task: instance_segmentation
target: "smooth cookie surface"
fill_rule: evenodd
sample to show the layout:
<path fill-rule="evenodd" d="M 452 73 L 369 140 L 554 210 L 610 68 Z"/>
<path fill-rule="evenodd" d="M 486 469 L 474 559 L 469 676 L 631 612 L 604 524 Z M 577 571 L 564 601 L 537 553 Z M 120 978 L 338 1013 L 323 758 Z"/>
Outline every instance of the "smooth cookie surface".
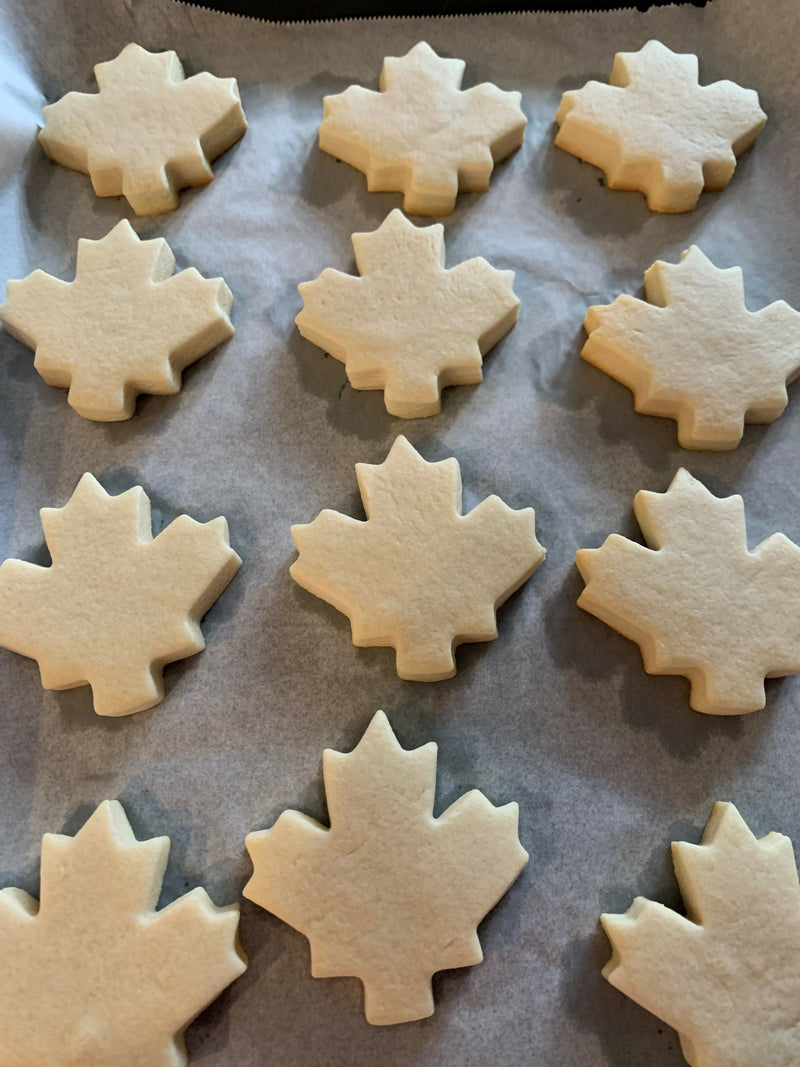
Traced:
<path fill-rule="evenodd" d="M 328 268 L 314 281 L 299 285 L 304 307 L 295 320 L 302 335 L 345 363 L 349 381 L 356 389 L 383 389 L 386 408 L 392 415 L 407 418 L 428 416 L 441 411 L 441 389 L 449 385 L 476 384 L 482 380 L 482 357 L 516 322 L 520 302 L 513 292 L 514 272 L 497 270 L 482 258 L 474 258 L 445 270 L 444 230 L 440 224 L 418 229 L 395 209 L 374 233 L 359 233 L 352 236 L 360 279 Z"/>
<path fill-rule="evenodd" d="M 413 215 L 448 215 L 454 210 L 457 193 L 486 191 L 494 164 L 508 156 L 521 145 L 527 120 L 520 107 L 520 92 L 504 92 L 489 82 L 461 91 L 465 61 L 440 58 L 426 42 L 420 42 L 403 57 L 386 57 L 377 93 L 357 85 L 324 99 L 324 117 L 319 129 L 319 148 L 365 172 L 369 191 L 403 191 L 405 212 Z"/>
<path fill-rule="evenodd" d="M 800 890 L 791 839 L 774 831 L 757 840 L 732 803 L 716 803 L 699 846 L 683 841 L 672 843 L 673 862 L 687 912 L 686 916 L 639 896 L 625 915 L 605 914 L 600 917 L 614 953 L 602 972 L 611 984 L 678 1031 L 683 1055 L 692 1067 L 789 1067 L 800 1062 L 800 1029 L 797 1023 L 797 1006 L 800 990 Z"/>
<path fill-rule="evenodd" d="M 393 1024 L 423 1018 L 434 1013 L 431 977 L 437 970 L 474 965 L 484 958 L 475 927 L 515 881 L 529 857 L 518 841 L 518 804 L 495 807 L 476 789 L 463 795 L 436 819 L 433 815 L 437 746 L 431 743 L 410 751 L 401 748 L 384 713 L 378 712 L 356 748 L 349 753 L 324 750 L 323 770 L 330 821 L 330 829 L 298 811 L 284 811 L 271 829 L 250 834 L 245 841 L 255 870 L 243 894 L 306 935 L 311 945 L 313 977 L 357 976 L 364 984 L 366 1020 L 374 1024 Z"/>
<path fill-rule="evenodd" d="M 205 647 L 199 621 L 235 575 L 242 561 L 229 545 L 227 521 L 221 517 L 203 524 L 181 514 L 153 539 L 149 499 L 138 485 L 117 497 L 109 496 L 90 473 L 84 475 L 65 507 L 41 509 L 41 521 L 53 565 L 45 567 L 10 558 L 0 566 L 0 645 L 37 660 L 45 689 L 66 689 L 88 684 L 92 687 L 95 712 L 115 717 L 145 710 L 159 703 L 164 697 L 163 669 L 165 664 L 195 654 Z"/>
<path fill-rule="evenodd" d="M 201 887 L 192 890 L 156 912 L 170 844 L 166 836 L 138 842 L 118 801 L 104 801 L 74 837 L 47 833 L 42 840 L 40 903 L 19 888 L 0 889 L 0 1062 L 7 1067 L 123 1067 L 183 1067 L 187 1060 L 182 1030 L 247 967 L 237 936 L 239 905 L 216 907 Z"/>
<path fill-rule="evenodd" d="M 786 386 L 800 371 L 800 314 L 783 301 L 777 301 L 753 313 L 746 308 L 741 268 L 718 269 L 695 245 L 682 253 L 678 265 L 657 260 L 644 274 L 646 302 L 623 293 L 610 305 L 589 307 L 584 324 L 589 337 L 581 353 L 584 358 L 633 390 L 636 411 L 677 419 L 679 444 L 686 449 L 728 450 L 741 442 L 745 422 L 768 423 L 780 416 L 788 401 Z"/>
<path fill-rule="evenodd" d="M 173 275 L 175 259 L 164 238 L 141 241 L 127 220 L 120 221 L 101 241 L 78 240 L 76 278 L 66 283 L 38 269 L 25 279 L 8 281 L 6 302 L 0 307 L 0 321 L 8 332 L 35 351 L 34 367 L 48 384 L 69 389 L 68 402 L 84 418 L 100 421 L 120 421 L 133 416 L 138 393 L 169 395 L 180 391 L 182 370 L 234 334 L 229 315 L 234 297 L 222 278 L 204 279 L 193 267 Z"/>
<path fill-rule="evenodd" d="M 721 499 L 712 495 L 703 484 L 681 468 L 666 493 L 638 492 L 633 508 L 649 548 L 613 533 L 600 548 L 578 550 L 575 561 L 586 584 L 577 604 L 640 645 L 645 670 L 650 673 L 685 675 L 691 682 L 690 707 L 707 714 L 738 715 L 765 707 L 764 679 L 800 672 L 800 548 L 782 534 L 773 534 L 753 550 L 748 550 L 743 499 L 738 495 Z"/>
<path fill-rule="evenodd" d="M 462 516 L 460 469 L 455 458 L 428 464 L 403 436 L 399 436 L 383 465 L 356 464 L 356 472 L 367 518 L 365 523 L 326 509 L 310 524 L 293 526 L 291 532 L 300 556 L 289 571 L 296 582 L 347 615 L 351 622 L 353 643 L 359 646 L 394 646 L 398 676 L 411 680 L 434 681 L 449 678 L 456 673 L 454 650 L 459 643 L 492 640 L 497 637 L 496 608 L 529 578 L 544 559 L 545 551 L 535 537 L 533 508 L 514 511 L 493 495 Z"/>
<path fill-rule="evenodd" d="M 638 52 L 616 54 L 609 84 L 590 80 L 583 88 L 565 92 L 555 119 L 559 127 L 556 145 L 604 170 L 609 188 L 643 191 L 652 210 L 662 212 L 682 212 L 694 209 L 702 190 L 723 190 L 734 172 L 737 158 L 753 145 L 766 121 L 756 92 L 726 80 L 703 86 L 698 83 L 698 58 L 692 54 L 676 54 L 657 40 L 648 41 Z"/>
<path fill-rule="evenodd" d="M 176 52 L 151 53 L 132 42 L 113 60 L 95 65 L 98 94 L 71 92 L 43 109 L 44 125 L 38 138 L 51 160 L 90 175 L 97 196 L 125 196 L 138 215 L 157 215 L 177 208 L 180 188 L 207 183 L 214 177 L 209 163 L 242 136 L 247 127 L 235 78 L 222 79 L 205 72 L 186 78 Z"/>

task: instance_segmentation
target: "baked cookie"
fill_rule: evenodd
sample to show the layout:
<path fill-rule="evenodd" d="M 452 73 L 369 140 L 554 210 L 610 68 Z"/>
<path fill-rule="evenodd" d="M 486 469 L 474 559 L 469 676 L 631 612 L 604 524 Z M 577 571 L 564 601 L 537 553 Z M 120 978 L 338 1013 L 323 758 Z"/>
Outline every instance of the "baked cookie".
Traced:
<path fill-rule="evenodd" d="M 396 1024 L 430 1016 L 435 1011 L 430 979 L 436 971 L 479 963 L 483 957 L 476 926 L 511 886 L 529 859 L 518 840 L 518 804 L 495 807 L 476 789 L 463 795 L 436 819 L 433 815 L 437 745 L 430 743 L 410 751 L 401 748 L 384 713 L 378 711 L 357 747 L 349 753 L 324 750 L 323 771 L 330 818 L 330 829 L 298 811 L 284 811 L 271 829 L 249 834 L 246 843 L 255 871 L 242 893 L 305 935 L 311 944 L 311 970 L 314 977 L 356 976 L 363 982 L 366 1020 L 373 1024 Z"/>
<path fill-rule="evenodd" d="M 575 562 L 586 584 L 577 604 L 639 645 L 647 673 L 685 675 L 691 682 L 690 707 L 703 713 L 724 715 L 745 714 L 765 705 L 764 679 L 800 672 L 800 548 L 782 534 L 773 534 L 750 552 L 747 545 L 743 499 L 739 495 L 719 499 L 681 468 L 666 493 L 638 492 L 633 508 L 649 548 L 614 534 L 599 548 L 578 550 Z"/>
<path fill-rule="evenodd" d="M 311 524 L 292 526 L 291 534 L 300 556 L 289 571 L 296 582 L 349 616 L 355 646 L 394 646 L 398 676 L 409 680 L 434 681 L 452 677 L 456 672 L 454 650 L 460 643 L 492 640 L 497 637 L 496 609 L 535 572 L 546 553 L 535 537 L 533 508 L 514 511 L 493 495 L 464 516 L 462 512 L 460 470 L 455 458 L 428 464 L 403 436 L 398 436 L 383 465 L 356 464 L 356 472 L 367 518 L 365 523 L 333 511 L 323 510 Z"/>
<path fill-rule="evenodd" d="M 449 385 L 476 384 L 482 381 L 482 355 L 497 343 L 517 321 L 519 302 L 513 291 L 514 272 L 497 270 L 482 258 L 475 258 L 445 270 L 444 230 L 441 224 L 418 229 L 398 210 L 394 210 L 374 233 L 356 233 L 352 238 L 360 279 L 328 268 L 314 281 L 299 285 L 304 307 L 295 320 L 301 334 L 346 364 L 348 380 L 355 389 L 383 389 L 387 412 L 406 419 L 428 416 L 441 411 L 441 389 Z"/>
<path fill-rule="evenodd" d="M 193 267 L 173 275 L 175 259 L 164 238 L 141 241 L 127 220 L 120 221 L 101 241 L 79 240 L 75 281 L 66 283 L 38 269 L 23 280 L 7 282 L 7 300 L 0 308 L 0 321 L 8 332 L 35 351 L 34 367 L 48 384 L 69 389 L 68 402 L 84 418 L 100 421 L 119 421 L 132 417 L 139 392 L 167 395 L 180 391 L 182 370 L 235 332 L 229 318 L 233 297 L 223 278 L 204 279 Z"/>
<path fill-rule="evenodd" d="M 340 94 L 324 97 L 323 120 L 318 131 L 320 148 L 366 173 L 369 191 L 403 191 L 405 212 L 420 215 L 448 215 L 454 210 L 457 193 L 486 191 L 494 165 L 521 146 L 527 121 L 520 107 L 521 93 L 502 91 L 489 82 L 461 91 L 465 61 L 440 58 L 426 42 L 418 43 L 403 57 L 386 57 L 380 79 L 380 93 L 353 85 Z"/>
<path fill-rule="evenodd" d="M 685 212 L 694 208 L 702 190 L 724 190 L 734 171 L 737 158 L 753 145 L 766 121 L 756 92 L 726 80 L 703 86 L 698 83 L 698 58 L 691 54 L 676 54 L 657 40 L 648 41 L 638 52 L 616 54 L 609 85 L 590 80 L 582 89 L 565 92 L 555 119 L 559 127 L 555 144 L 604 170 L 609 188 L 643 191 L 652 210 L 662 212 Z"/>
<path fill-rule="evenodd" d="M 797 1005 L 800 994 L 800 897 L 796 865 L 790 838 L 773 832 L 757 841 L 732 803 L 716 803 L 699 846 L 681 841 L 672 844 L 673 862 L 687 912 L 686 916 L 639 896 L 625 915 L 604 914 L 601 919 L 614 953 L 602 972 L 611 984 L 678 1031 L 683 1055 L 692 1067 L 784 1067 L 800 1063 L 800 1029 L 797 1024 Z"/>
<path fill-rule="evenodd" d="M 9 1067 L 40 1067 L 71 1064 L 89 1067 L 182 1067 L 187 1061 L 183 1032 L 189 1022 L 246 969 L 246 958 L 238 943 L 239 905 L 216 907 L 202 888 L 194 889 L 156 912 L 170 844 L 166 836 L 138 842 L 118 801 L 104 801 L 74 837 L 47 833 L 42 840 L 40 904 L 20 888 L 0 889 L 0 1062 Z"/>
<path fill-rule="evenodd" d="M 752 313 L 746 308 L 741 268 L 717 269 L 695 245 L 682 253 L 678 265 L 657 260 L 644 274 L 646 302 L 623 293 L 610 305 L 589 307 L 584 324 L 588 337 L 581 356 L 633 390 L 635 411 L 677 419 L 679 444 L 686 449 L 734 449 L 741 441 L 745 422 L 768 423 L 780 416 L 788 401 L 786 384 L 800 374 L 800 314 L 781 300 Z"/>
<path fill-rule="evenodd" d="M 62 509 L 42 508 L 41 521 L 53 563 L 48 568 L 9 558 L 0 567 L 0 645 L 38 660 L 44 688 L 66 689 L 88 684 L 92 687 L 95 712 L 115 717 L 149 709 L 164 699 L 163 666 L 196 653 L 206 646 L 198 623 L 236 573 L 242 561 L 229 545 L 227 521 L 221 517 L 202 524 L 182 514 L 152 538 L 149 498 L 139 486 L 111 498 L 89 472 L 82 477 L 69 502 Z"/>
<path fill-rule="evenodd" d="M 99 94 L 71 92 L 43 109 L 44 126 L 38 137 L 47 155 L 59 164 L 90 175 L 97 196 L 125 196 L 137 215 L 157 215 L 177 208 L 180 188 L 208 183 L 214 177 L 209 163 L 228 149 L 247 129 L 235 78 L 221 79 L 204 72 L 186 79 L 175 51 L 151 53 L 132 42 L 113 60 L 94 66 Z"/>

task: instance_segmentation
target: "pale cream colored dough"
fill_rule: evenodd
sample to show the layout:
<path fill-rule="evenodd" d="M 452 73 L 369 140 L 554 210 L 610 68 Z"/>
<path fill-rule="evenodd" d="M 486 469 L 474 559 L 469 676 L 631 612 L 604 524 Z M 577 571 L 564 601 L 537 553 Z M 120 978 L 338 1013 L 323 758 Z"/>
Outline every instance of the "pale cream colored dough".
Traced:
<path fill-rule="evenodd" d="M 314 281 L 299 285 L 304 307 L 295 320 L 301 334 L 346 364 L 348 379 L 355 389 L 383 389 L 386 408 L 393 415 L 405 418 L 426 417 L 441 411 L 441 389 L 449 386 L 482 382 L 482 355 L 497 343 L 517 321 L 519 302 L 513 291 L 514 271 L 498 271 L 480 256 L 446 270 L 443 225 L 417 228 L 396 208 L 375 232 L 352 235 L 360 279 L 328 268 Z"/>
<path fill-rule="evenodd" d="M 38 137 L 47 155 L 59 164 L 90 175 L 97 196 L 125 196 L 137 215 L 157 215 L 177 208 L 180 188 L 208 183 L 214 176 L 209 164 L 243 135 L 247 127 L 235 78 L 222 79 L 205 72 L 186 78 L 175 51 L 151 53 L 131 42 L 115 59 L 94 66 L 99 94 L 71 92 L 43 109 L 44 125 Z"/>
<path fill-rule="evenodd" d="M 765 705 L 764 679 L 800 672 L 800 548 L 782 534 L 773 534 L 750 552 L 747 545 L 744 506 L 740 495 L 719 499 L 681 468 L 666 493 L 639 492 L 634 499 L 634 511 L 649 549 L 613 533 L 600 548 L 578 550 L 575 563 L 587 584 L 577 604 L 639 645 L 647 673 L 684 675 L 691 681 L 691 708 L 704 713 L 723 715 L 745 714 Z"/>
<path fill-rule="evenodd" d="M 118 801 L 104 801 L 74 838 L 57 834 L 45 834 L 42 841 L 40 903 L 19 888 L 0 889 L 0 1063 L 5 1067 L 181 1067 L 188 1061 L 182 1032 L 192 1019 L 246 969 L 247 960 L 238 942 L 239 905 L 216 907 L 201 887 L 193 890 L 156 912 L 170 844 L 166 836 L 138 842 Z"/>
<path fill-rule="evenodd" d="M 426 42 L 420 42 L 403 57 L 385 57 L 378 93 L 355 85 L 341 93 L 324 98 L 323 120 L 319 128 L 319 148 L 365 172 L 369 191 L 403 191 L 405 212 L 420 215 L 448 215 L 454 210 L 457 192 L 485 192 L 495 163 L 505 158 L 521 145 L 527 121 L 520 107 L 521 93 L 503 91 L 487 82 L 464 91 L 460 89 L 465 69 L 464 60 L 440 58 Z"/>
<path fill-rule="evenodd" d="M 245 841 L 255 869 L 243 895 L 303 933 L 311 945 L 311 972 L 314 977 L 357 976 L 363 983 L 367 1022 L 380 1025 L 400 1023 L 430 1016 L 435 1011 L 430 978 L 438 970 L 479 964 L 483 957 L 476 926 L 509 888 L 529 860 L 518 839 L 518 804 L 495 807 L 477 789 L 464 794 L 439 817 L 433 818 L 437 746 L 433 742 L 407 752 L 399 744 L 384 713 L 378 711 L 357 747 L 349 753 L 324 750 L 323 771 L 331 828 L 295 810 L 285 811 L 270 830 L 249 834 Z"/>
<path fill-rule="evenodd" d="M 699 846 L 681 841 L 672 844 L 673 861 L 688 917 L 639 896 L 625 915 L 605 914 L 600 918 L 614 952 L 602 972 L 610 983 L 679 1032 L 682 1051 L 690 1067 L 795 1067 L 800 1061 L 800 889 L 791 839 L 773 831 L 757 841 L 732 803 L 716 803 Z"/>
<path fill-rule="evenodd" d="M 463 516 L 459 463 L 454 458 L 428 464 L 402 435 L 397 438 L 383 465 L 356 464 L 356 473 L 368 521 L 361 521 L 324 509 L 311 524 L 292 526 L 291 534 L 300 556 L 289 571 L 296 582 L 347 615 L 351 622 L 353 643 L 358 646 L 393 646 L 396 650 L 397 674 L 404 679 L 434 682 L 456 674 L 454 650 L 460 643 L 492 640 L 497 637 L 496 609 L 535 572 L 546 553 L 535 537 L 534 509 L 512 510 L 494 495 Z"/>
<path fill-rule="evenodd" d="M 746 310 L 741 268 L 717 269 L 695 245 L 683 253 L 677 266 L 658 260 L 644 274 L 646 302 L 623 293 L 610 305 L 589 307 L 584 324 L 589 337 L 581 353 L 585 359 L 632 389 L 637 412 L 676 418 L 678 425 L 678 441 L 683 448 L 723 450 L 735 448 L 741 440 L 745 422 L 768 423 L 780 416 L 788 401 L 786 384 L 800 373 L 800 314 L 783 301 L 776 301 L 754 313 Z"/>
<path fill-rule="evenodd" d="M 560 128 L 554 143 L 572 154 L 603 169 L 610 189 L 638 190 L 645 193 L 650 209 L 661 212 L 684 212 L 694 209 L 702 190 L 724 190 L 734 171 L 737 158 L 752 146 L 766 121 L 756 92 L 726 80 L 703 86 L 698 83 L 698 58 L 691 54 L 677 54 L 653 39 L 636 52 L 616 54 L 609 85 L 591 80 L 582 89 L 565 92 L 555 119 Z"/>
<path fill-rule="evenodd" d="M 53 566 L 44 567 L 10 558 L 0 566 L 0 645 L 37 660 L 45 689 L 66 689 L 89 684 L 92 688 L 96 713 L 116 717 L 152 708 L 164 698 L 163 666 L 196 653 L 206 646 L 198 623 L 237 572 L 242 561 L 229 545 L 227 521 L 221 517 L 202 524 L 182 514 L 153 539 L 151 528 L 150 503 L 143 489 L 137 486 L 116 497 L 109 496 L 89 472 L 82 477 L 70 501 L 63 508 L 42 508 L 40 515 Z"/>
<path fill-rule="evenodd" d="M 141 240 L 125 219 L 99 241 L 79 240 L 75 281 L 65 282 L 37 269 L 25 279 L 7 282 L 7 300 L 0 308 L 0 321 L 9 333 L 35 351 L 34 367 L 48 384 L 69 389 L 68 402 L 84 418 L 100 421 L 120 421 L 133 416 L 138 393 L 175 394 L 181 389 L 181 371 L 234 333 L 229 317 L 233 296 L 222 278 L 205 279 L 192 267 L 173 276 L 175 259 L 165 239 Z"/>

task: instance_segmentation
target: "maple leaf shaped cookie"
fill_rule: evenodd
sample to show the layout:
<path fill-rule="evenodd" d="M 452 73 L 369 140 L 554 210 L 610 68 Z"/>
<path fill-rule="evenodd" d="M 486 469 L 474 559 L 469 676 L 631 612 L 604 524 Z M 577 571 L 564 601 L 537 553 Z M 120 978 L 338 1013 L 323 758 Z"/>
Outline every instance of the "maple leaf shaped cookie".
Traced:
<path fill-rule="evenodd" d="M 780 415 L 787 403 L 786 383 L 800 373 L 800 314 L 781 300 L 753 313 L 746 309 L 741 268 L 717 269 L 695 245 L 689 248 L 676 265 L 657 260 L 644 274 L 647 302 L 622 294 L 610 305 L 589 307 L 584 325 L 589 337 L 581 353 L 584 358 L 632 389 L 637 412 L 676 418 L 679 444 L 684 448 L 724 450 L 736 447 L 742 438 L 744 422 L 770 423 Z"/>
<path fill-rule="evenodd" d="M 608 85 L 592 80 L 581 89 L 564 92 L 556 118 L 559 128 L 555 144 L 604 170 L 609 188 L 643 191 L 652 210 L 662 212 L 685 212 L 694 208 L 702 190 L 723 190 L 734 172 L 737 158 L 753 145 L 766 121 L 756 92 L 726 80 L 703 86 L 698 83 L 698 58 L 691 54 L 677 54 L 653 39 L 635 53 L 617 53 Z"/>
<path fill-rule="evenodd" d="M 364 984 L 366 1020 L 374 1024 L 395 1024 L 433 1015 L 432 976 L 437 970 L 474 965 L 484 958 L 475 927 L 515 881 L 529 858 L 517 839 L 518 805 L 512 802 L 497 809 L 477 789 L 463 795 L 438 818 L 433 817 L 437 746 L 432 742 L 409 752 L 400 746 L 383 711 L 377 713 L 357 747 L 349 753 L 324 750 L 323 770 L 330 821 L 330 829 L 298 811 L 284 811 L 271 829 L 249 834 L 246 843 L 255 871 L 242 893 L 304 934 L 310 941 L 314 977 L 357 976 Z"/>
<path fill-rule="evenodd" d="M 534 509 L 512 510 L 496 496 L 489 497 L 465 516 L 461 514 L 460 468 L 455 458 L 431 464 L 423 459 L 402 435 L 397 438 L 383 465 L 356 464 L 356 473 L 368 521 L 361 521 L 324 509 L 311 524 L 292 526 L 291 534 L 300 556 L 289 571 L 296 582 L 350 617 L 353 643 L 358 646 L 390 645 L 396 649 L 397 675 L 408 680 L 433 681 L 452 677 L 456 672 L 454 649 L 460 643 L 492 640 L 497 637 L 495 609 L 531 576 L 546 555 L 534 534 Z"/>
<path fill-rule="evenodd" d="M 796 1017 L 800 991 L 800 891 L 791 840 L 778 832 L 756 839 L 732 803 L 716 803 L 700 845 L 676 841 L 672 847 L 675 870 L 687 910 L 687 917 L 640 896 L 625 915 L 603 914 L 601 920 L 614 952 L 603 973 L 610 983 L 678 1031 L 685 1059 L 694 1067 L 789 1067 L 800 1062 L 800 1028 Z"/>
<path fill-rule="evenodd" d="M 722 499 L 714 496 L 685 470 L 679 470 L 666 493 L 638 492 L 633 509 L 650 549 L 615 534 L 608 537 L 601 548 L 578 550 L 575 563 L 587 584 L 577 604 L 639 645 L 647 673 L 685 675 L 691 682 L 691 708 L 704 713 L 726 715 L 741 714 L 762 708 L 765 702 L 764 679 L 800 672 L 800 548 L 782 534 L 773 534 L 752 551 L 747 548 L 743 499 L 737 495 Z"/>
<path fill-rule="evenodd" d="M 94 70 L 99 90 L 97 94 L 71 92 L 43 109 L 45 123 L 38 137 L 47 155 L 59 164 L 90 175 L 96 194 L 102 197 L 124 195 L 137 215 L 156 215 L 176 209 L 181 187 L 208 183 L 214 177 L 209 162 L 225 152 L 247 129 L 235 78 L 221 79 L 204 72 L 187 79 L 175 51 L 151 53 L 132 42 L 113 60 L 95 65 Z"/>
<path fill-rule="evenodd" d="M 34 366 L 48 384 L 69 389 L 68 402 L 84 418 L 100 421 L 120 421 L 133 416 L 138 393 L 175 394 L 181 389 L 181 371 L 234 333 L 229 317 L 233 297 L 222 278 L 205 279 L 192 267 L 173 276 L 175 258 L 164 239 L 141 241 L 125 219 L 99 241 L 78 241 L 76 279 L 68 284 L 38 269 L 24 279 L 7 282 L 7 300 L 0 308 L 0 321 L 9 333 L 36 352 Z"/>
<path fill-rule="evenodd" d="M 247 967 L 237 937 L 239 905 L 216 907 L 202 888 L 195 889 L 155 912 L 169 850 L 169 837 L 137 842 L 120 803 L 105 800 L 74 838 L 47 833 L 42 840 L 41 903 L 16 887 L 0 890 L 0 1062 L 8 1067 L 38 1067 L 62 1065 L 89 1067 L 179 1067 L 187 1062 L 182 1030 Z"/>
<path fill-rule="evenodd" d="M 519 301 L 513 292 L 514 272 L 497 270 L 482 258 L 475 258 L 445 270 L 445 250 L 442 224 L 419 229 L 395 209 L 374 233 L 355 233 L 352 238 L 360 279 L 328 268 L 314 281 L 299 285 L 304 307 L 295 320 L 302 335 L 345 363 L 349 380 L 355 389 L 383 389 L 386 408 L 391 414 L 409 419 L 431 415 L 441 411 L 441 389 L 449 385 L 476 384 L 482 380 L 482 356 L 509 331 L 517 319 Z"/>
<path fill-rule="evenodd" d="M 324 97 L 324 117 L 319 129 L 320 148 L 366 173 L 369 191 L 403 191 L 405 212 L 420 215 L 448 215 L 454 210 L 457 193 L 486 191 L 494 163 L 504 159 L 521 145 L 527 120 L 520 108 L 521 93 L 505 92 L 486 82 L 464 91 L 460 90 L 465 68 L 464 60 L 440 58 L 426 42 L 420 42 L 404 56 L 385 58 L 378 92 L 352 85 L 342 93 Z"/>
<path fill-rule="evenodd" d="M 0 645 L 38 660 L 44 688 L 65 689 L 87 684 L 92 687 L 96 713 L 115 717 L 145 710 L 163 700 L 163 665 L 194 654 L 206 647 L 198 621 L 220 595 L 242 563 L 229 544 L 227 522 L 221 517 L 202 525 L 186 515 L 179 516 L 154 539 L 151 532 L 150 503 L 143 489 L 137 486 L 116 497 L 109 496 L 89 472 L 82 477 L 70 501 L 63 508 L 42 508 L 40 515 L 53 566 L 44 567 L 10 558 L 0 566 Z"/>

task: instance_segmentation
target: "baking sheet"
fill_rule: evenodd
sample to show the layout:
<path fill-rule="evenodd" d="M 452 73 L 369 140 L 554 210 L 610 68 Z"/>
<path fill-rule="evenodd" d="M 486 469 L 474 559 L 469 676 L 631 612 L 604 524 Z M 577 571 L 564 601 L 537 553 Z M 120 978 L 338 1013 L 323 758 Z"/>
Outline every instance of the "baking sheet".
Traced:
<path fill-rule="evenodd" d="M 597 546 L 612 530 L 638 538 L 630 502 L 641 487 L 662 492 L 682 463 L 719 494 L 744 493 L 751 545 L 777 529 L 800 541 L 800 402 L 794 385 L 789 410 L 770 427 L 751 427 L 732 454 L 688 453 L 677 448 L 674 422 L 634 414 L 630 392 L 578 358 L 586 306 L 641 291 L 642 273 L 657 257 L 672 261 L 694 241 L 720 266 L 742 265 L 750 309 L 780 297 L 800 307 L 798 188 L 800 91 L 795 0 L 717 0 L 704 8 L 276 25 L 230 17 L 163 0 L 4 1 L 0 109 L 0 281 L 38 268 L 71 279 L 78 237 L 99 238 L 125 216 L 142 237 L 165 236 L 182 266 L 225 277 L 234 294 L 235 337 L 188 370 L 179 396 L 141 398 L 135 419 L 114 425 L 85 422 L 33 370 L 30 351 L 0 332 L 0 556 L 44 560 L 38 508 L 63 505 L 86 469 L 114 493 L 140 483 L 152 498 L 157 524 L 185 511 L 202 521 L 224 513 L 244 566 L 204 621 L 207 650 L 166 670 L 166 700 L 152 711 L 117 720 L 95 716 L 87 689 L 45 693 L 34 661 L 0 651 L 0 882 L 38 894 L 39 842 L 44 831 L 75 832 L 100 800 L 119 796 L 139 838 L 168 833 L 173 843 L 161 904 L 202 883 L 219 905 L 237 899 L 249 871 L 243 838 L 292 806 L 324 819 L 321 751 L 353 748 L 377 707 L 384 708 L 404 746 L 439 742 L 438 811 L 475 786 L 496 803 L 517 799 L 529 867 L 481 928 L 484 964 L 435 977 L 435 1017 L 407 1025 L 374 1029 L 364 1021 L 357 979 L 312 980 L 305 938 L 246 901 L 240 931 L 250 970 L 188 1029 L 190 1060 L 205 1067 L 541 1064 L 551 1067 L 674 1067 L 682 1062 L 675 1033 L 611 988 L 598 973 L 610 950 L 597 922 L 601 910 L 624 910 L 637 893 L 680 907 L 669 858 L 671 839 L 697 840 L 715 799 L 733 799 L 756 833 L 780 829 L 799 842 L 800 678 L 769 682 L 767 708 L 750 716 L 723 720 L 690 712 L 686 680 L 644 675 L 637 647 L 578 609 L 575 548 Z M 496 169 L 488 194 L 460 196 L 456 213 L 445 221 L 449 265 L 477 254 L 516 273 L 520 322 L 486 359 L 484 384 L 447 390 L 440 416 L 412 422 L 387 416 L 380 392 L 353 392 L 342 365 L 297 335 L 298 285 L 328 266 L 354 271 L 350 234 L 375 229 L 401 196 L 367 193 L 363 175 L 317 150 L 322 95 L 359 83 L 376 88 L 383 56 L 402 54 L 420 39 L 467 62 L 466 86 L 485 79 L 521 92 L 529 123 L 523 149 Z M 397 680 L 391 649 L 354 649 L 345 617 L 292 583 L 290 523 L 310 521 L 324 506 L 361 516 L 353 464 L 380 463 L 400 431 L 429 459 L 459 458 L 468 508 L 493 491 L 513 507 L 534 506 L 547 561 L 499 613 L 500 640 L 460 649 L 456 678 L 429 686 Z M 651 37 L 700 56 L 702 82 L 728 77 L 757 89 L 770 122 L 724 193 L 704 195 L 694 213 L 653 215 L 640 195 L 606 190 L 599 171 L 552 146 L 560 92 L 609 75 L 614 52 L 636 49 Z M 94 91 L 93 63 L 112 58 L 131 39 L 152 50 L 176 48 L 187 70 L 237 76 L 250 130 L 214 167 L 214 182 L 186 193 L 172 215 L 136 219 L 124 200 L 95 198 L 87 178 L 50 163 L 34 139 L 42 105 L 72 89 Z"/>

